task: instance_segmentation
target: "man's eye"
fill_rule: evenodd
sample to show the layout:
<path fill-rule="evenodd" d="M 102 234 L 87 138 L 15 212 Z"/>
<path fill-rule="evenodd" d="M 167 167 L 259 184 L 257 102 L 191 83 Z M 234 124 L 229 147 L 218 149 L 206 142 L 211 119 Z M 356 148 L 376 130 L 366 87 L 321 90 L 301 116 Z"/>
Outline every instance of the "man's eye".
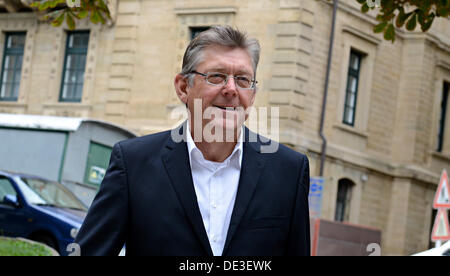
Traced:
<path fill-rule="evenodd" d="M 236 78 L 239 82 L 240 81 L 250 82 L 249 78 L 241 76 L 237 76 Z"/>
<path fill-rule="evenodd" d="M 218 74 L 210 74 L 208 77 L 208 81 L 214 84 L 218 84 L 223 82 L 224 80 L 225 82 L 226 77 L 227 76 L 222 74 L 216 73 Z"/>
<path fill-rule="evenodd" d="M 236 77 L 236 79 L 237 85 L 241 87 L 242 88 L 250 88 L 251 84 L 251 82 L 248 78 L 244 77 Z"/>

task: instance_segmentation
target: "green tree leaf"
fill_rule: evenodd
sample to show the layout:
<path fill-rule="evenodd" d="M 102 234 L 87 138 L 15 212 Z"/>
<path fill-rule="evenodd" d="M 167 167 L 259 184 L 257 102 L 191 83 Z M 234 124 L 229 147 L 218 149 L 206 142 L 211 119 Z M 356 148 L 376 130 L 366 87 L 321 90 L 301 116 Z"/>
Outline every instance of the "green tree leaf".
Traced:
<path fill-rule="evenodd" d="M 101 14 L 102 13 L 98 12 L 99 20 L 102 24 L 105 24 L 106 22 L 104 18 Z"/>
<path fill-rule="evenodd" d="M 50 2 L 49 7 L 51 8 L 55 8 L 59 2 L 58 0 L 54 0 Z"/>
<path fill-rule="evenodd" d="M 367 3 L 368 2 L 364 2 L 363 6 L 362 4 L 361 10 L 363 13 L 367 13 L 369 11 L 369 7 Z"/>
<path fill-rule="evenodd" d="M 395 31 L 394 26 L 391 22 L 387 27 L 384 33 L 384 39 L 388 40 L 389 42 L 389 40 L 393 42 L 394 42 L 395 38 Z"/>
<path fill-rule="evenodd" d="M 399 14 L 396 21 L 398 20 L 401 25 L 402 26 L 398 26 L 396 27 L 400 27 L 399 28 L 403 26 L 406 21 L 413 13 L 414 12 L 408 12 L 410 13 Z"/>
<path fill-rule="evenodd" d="M 373 29 L 374 33 L 379 33 L 383 32 L 386 27 L 388 24 L 388 22 L 384 21 L 386 22 L 382 22 L 376 25 Z"/>
<path fill-rule="evenodd" d="M 39 6 L 39 10 L 41 11 L 45 10 L 50 6 L 51 2 L 52 1 L 46 1 L 42 3 L 41 1 L 41 4 Z"/>
<path fill-rule="evenodd" d="M 438 7 L 436 10 L 436 14 L 437 16 L 448 17 L 450 12 L 450 8 L 448 2 L 447 5 Z"/>
<path fill-rule="evenodd" d="M 390 39 L 395 39 L 395 35 L 392 37 L 392 27 L 386 27 L 386 25 L 381 23 L 386 22 L 386 24 L 390 24 L 391 23 L 398 28 L 404 28 L 407 30 L 412 31 L 420 24 L 422 31 L 425 32 L 431 28 L 435 17 L 443 17 L 448 19 L 450 15 L 450 0 L 381 0 L 380 3 L 381 7 L 373 9 L 377 12 L 376 16 L 377 24 L 373 29 L 374 32 L 380 32 L 380 30 L 384 30 L 384 35 Z M 366 0 L 357 0 L 355 1 L 361 5 L 361 12 L 366 13 L 370 10 Z M 406 14 L 405 10 L 412 10 Z M 395 26 L 394 28 L 394 35 L 395 33 Z"/>
<path fill-rule="evenodd" d="M 66 20 L 66 22 L 70 30 L 74 30 L 75 28 L 75 22 L 71 14 L 69 13 L 67 13 Z"/>
<path fill-rule="evenodd" d="M 434 18 L 434 13 L 432 17 L 431 15 L 427 22 L 424 23 L 426 24 L 422 24 L 421 27 L 422 31 L 424 32 L 428 31 L 428 30 L 431 26 L 433 22 Z"/>
<path fill-rule="evenodd" d="M 98 0 L 98 4 L 99 8 L 106 9 L 107 9 L 107 6 L 103 0 Z"/>
<path fill-rule="evenodd" d="M 415 28 L 417 24 L 416 13 L 414 13 L 414 14 L 408 21 L 406 25 L 406 29 L 410 31 L 413 31 Z"/>
<path fill-rule="evenodd" d="M 51 26 L 58 27 L 62 24 L 62 23 L 64 20 L 65 12 L 61 12 L 61 13 L 57 18 L 53 20 L 51 24 L 53 25 Z"/>
<path fill-rule="evenodd" d="M 83 19 L 81 18 L 85 18 L 88 14 L 88 11 L 86 10 L 82 10 L 84 11 L 81 11 L 77 14 L 78 18 Z"/>
<path fill-rule="evenodd" d="M 400 9 L 399 10 L 399 14 L 397 15 L 395 23 L 396 23 L 396 27 L 399 28 L 400 28 L 404 25 L 405 21 L 404 17 L 405 17 L 404 9 L 402 8 Z"/>
<path fill-rule="evenodd" d="M 97 10 L 93 10 L 91 13 L 90 19 L 92 23 L 96 24 L 101 21 L 100 20 L 99 14 Z"/>
<path fill-rule="evenodd" d="M 420 25 L 424 25 L 426 23 L 425 18 L 424 12 L 423 11 L 419 9 L 419 10 L 416 11 L 417 15 L 418 23 L 419 21 Z"/>
<path fill-rule="evenodd" d="M 41 3 L 39 2 L 34 2 L 30 4 L 30 7 L 39 7 Z"/>

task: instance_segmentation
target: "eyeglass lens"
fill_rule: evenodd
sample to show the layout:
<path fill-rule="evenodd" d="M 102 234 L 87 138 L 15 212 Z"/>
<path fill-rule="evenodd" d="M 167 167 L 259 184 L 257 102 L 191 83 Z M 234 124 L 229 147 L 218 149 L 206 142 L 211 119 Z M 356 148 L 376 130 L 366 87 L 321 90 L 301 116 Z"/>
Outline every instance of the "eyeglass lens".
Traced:
<path fill-rule="evenodd" d="M 207 82 L 208 82 L 214 85 L 223 85 L 227 82 L 228 75 L 219 73 L 210 73 L 212 74 L 207 74 L 206 78 Z M 252 81 L 246 77 L 244 76 L 235 76 L 234 78 L 237 86 L 241 88 L 251 88 L 252 86 Z"/>

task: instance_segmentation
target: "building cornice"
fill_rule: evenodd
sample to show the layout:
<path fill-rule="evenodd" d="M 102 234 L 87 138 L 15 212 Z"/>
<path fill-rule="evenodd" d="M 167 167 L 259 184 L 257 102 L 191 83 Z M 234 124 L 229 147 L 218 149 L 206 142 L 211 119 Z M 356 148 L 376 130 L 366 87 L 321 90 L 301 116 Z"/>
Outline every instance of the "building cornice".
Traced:
<path fill-rule="evenodd" d="M 175 14 L 180 15 L 205 14 L 228 14 L 226 13 L 236 14 L 237 10 L 237 8 L 233 7 L 214 7 L 212 8 L 175 8 L 174 10 Z"/>
<path fill-rule="evenodd" d="M 326 157 L 328 161 L 337 160 L 351 165 L 355 167 L 361 168 L 361 170 L 370 170 L 394 178 L 412 179 L 431 184 L 437 185 L 440 175 L 431 172 L 426 168 L 412 164 L 400 164 L 365 153 L 353 150 L 334 144 L 330 141 L 327 146 Z M 321 141 L 303 137 L 300 139 L 301 144 L 297 146 L 304 151 L 320 155 L 321 151 Z"/>
<path fill-rule="evenodd" d="M 442 68 L 448 71 L 450 71 L 450 63 L 445 61 L 446 60 L 438 60 L 436 64 L 437 66 Z"/>
<path fill-rule="evenodd" d="M 342 31 L 345 32 L 352 34 L 371 43 L 376 45 L 380 44 L 382 40 L 355 28 L 349 25 L 345 25 L 342 27 Z"/>

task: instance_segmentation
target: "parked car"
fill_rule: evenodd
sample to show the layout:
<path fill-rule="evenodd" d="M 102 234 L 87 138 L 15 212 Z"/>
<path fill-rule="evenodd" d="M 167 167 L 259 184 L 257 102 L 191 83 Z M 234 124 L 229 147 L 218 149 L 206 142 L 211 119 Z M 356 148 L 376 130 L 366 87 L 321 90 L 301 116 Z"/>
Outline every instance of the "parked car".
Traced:
<path fill-rule="evenodd" d="M 71 192 L 61 184 L 53 181 L 38 177 L 24 174 L 0 171 L 0 236 L 21 237 L 41 242 L 57 250 L 62 255 L 67 255 L 66 247 L 73 242 L 86 215 L 87 211 L 87 207 Z"/>
<path fill-rule="evenodd" d="M 417 253 L 411 256 L 450 256 L 450 241 L 447 241 L 439 247 L 430 249 L 422 252 Z"/>

